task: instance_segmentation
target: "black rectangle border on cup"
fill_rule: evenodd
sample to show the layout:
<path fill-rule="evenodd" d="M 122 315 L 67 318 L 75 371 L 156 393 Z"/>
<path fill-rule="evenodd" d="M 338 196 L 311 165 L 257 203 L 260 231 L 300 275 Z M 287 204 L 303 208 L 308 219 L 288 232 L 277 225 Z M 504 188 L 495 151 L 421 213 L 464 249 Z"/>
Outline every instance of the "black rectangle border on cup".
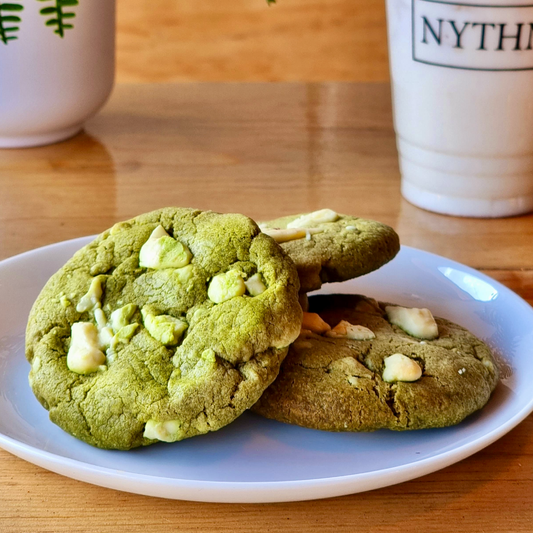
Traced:
<path fill-rule="evenodd" d="M 412 21 L 412 59 L 416 62 L 434 66 L 449 68 L 460 70 L 496 72 L 525 71 L 533 70 L 533 66 L 521 68 L 502 68 L 496 69 L 486 68 L 464 67 L 433 62 L 417 59 L 415 55 L 415 20 L 414 5 L 417 0 L 412 0 L 411 1 Z M 418 0 L 418 1 L 423 2 L 446 5 L 485 8 L 533 8 L 533 4 L 513 5 L 498 5 L 476 4 L 460 2 L 455 2 L 435 0 Z"/>

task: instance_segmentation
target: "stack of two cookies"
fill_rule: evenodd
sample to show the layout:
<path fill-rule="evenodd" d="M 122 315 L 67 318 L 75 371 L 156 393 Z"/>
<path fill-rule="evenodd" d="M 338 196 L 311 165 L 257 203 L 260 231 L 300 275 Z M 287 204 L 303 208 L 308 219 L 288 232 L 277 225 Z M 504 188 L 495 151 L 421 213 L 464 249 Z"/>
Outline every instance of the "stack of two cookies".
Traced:
<path fill-rule="evenodd" d="M 291 346 L 277 378 L 252 408 L 257 413 L 276 420 L 311 428 L 333 431 L 370 431 L 380 429 L 405 430 L 449 426 L 457 423 L 486 404 L 497 382 L 498 374 L 492 354 L 486 345 L 465 329 L 444 319 L 435 318 L 429 310 L 407 308 L 352 294 L 300 296 L 304 313 L 301 334 Z M 391 260 L 399 250 L 398 237 L 391 228 L 377 222 L 339 215 L 327 209 L 316 213 L 282 218 L 260 226 L 278 240 L 291 239 L 280 244 L 297 265 L 302 293 L 318 289 L 323 282 L 340 282 L 369 273 Z M 300 226 L 308 228 L 306 238 L 296 239 L 293 231 Z"/>
<path fill-rule="evenodd" d="M 490 353 L 480 341 L 458 326 L 437 319 L 438 336 L 422 342 L 401 318 L 396 326 L 383 306 L 372 300 L 353 296 L 312 297 L 304 319 L 311 326 L 302 330 L 302 300 L 324 281 L 340 281 L 370 272 L 396 255 L 399 246 L 396 233 L 382 224 L 339 215 L 328 210 L 266 223 L 262 231 L 248 217 L 169 207 L 116 225 L 83 249 L 49 280 L 35 303 L 28 322 L 26 352 L 31 365 L 29 380 L 36 397 L 49 412 L 51 420 L 79 439 L 101 448 L 128 449 L 161 441 L 171 442 L 219 429 L 250 408 L 268 417 L 316 428 L 334 430 L 409 429 L 454 423 L 484 404 L 496 382 L 496 370 Z M 384 367 L 399 355 L 419 367 L 420 376 L 405 380 L 405 361 Z M 367 330 L 361 339 L 351 332 Z"/>

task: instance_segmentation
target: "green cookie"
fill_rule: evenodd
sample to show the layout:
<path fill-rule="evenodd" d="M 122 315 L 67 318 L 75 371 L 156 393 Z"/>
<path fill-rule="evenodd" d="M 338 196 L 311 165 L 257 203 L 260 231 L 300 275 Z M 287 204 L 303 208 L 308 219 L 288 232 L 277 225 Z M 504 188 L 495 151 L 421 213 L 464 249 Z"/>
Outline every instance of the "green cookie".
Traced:
<path fill-rule="evenodd" d="M 37 398 L 50 413 L 50 419 L 66 431 L 88 443 L 102 448 L 127 449 L 160 441 L 172 442 L 224 427 L 255 403 L 277 374 L 289 344 L 298 336 L 302 314 L 298 302 L 298 279 L 295 267 L 274 240 L 263 234 L 252 220 L 237 214 L 220 214 L 181 208 L 165 208 L 116 225 L 78 252 L 49 280 L 30 312 L 26 339 L 27 357 L 31 364 L 30 383 Z"/>
<path fill-rule="evenodd" d="M 493 357 L 487 346 L 462 327 L 443 319 L 425 316 L 421 311 L 392 307 L 361 296 L 349 295 L 332 295 L 310 297 L 310 311 L 318 313 L 334 330 L 323 334 L 304 332 L 290 348 L 279 375 L 252 409 L 259 414 L 282 422 L 329 431 L 370 431 L 379 429 L 406 430 L 450 426 L 456 424 L 486 404 L 498 381 L 498 371 Z M 423 327 L 416 330 L 421 315 Z M 368 329 L 350 327 L 341 321 Z"/>
<path fill-rule="evenodd" d="M 289 216 L 259 224 L 261 229 L 277 240 L 285 251 L 295 263 L 299 274 L 302 293 L 321 288 L 322 283 L 343 281 L 366 274 L 377 269 L 392 259 L 398 252 L 400 247 L 398 235 L 387 225 L 371 220 L 338 214 L 328 208 L 311 213 Z"/>

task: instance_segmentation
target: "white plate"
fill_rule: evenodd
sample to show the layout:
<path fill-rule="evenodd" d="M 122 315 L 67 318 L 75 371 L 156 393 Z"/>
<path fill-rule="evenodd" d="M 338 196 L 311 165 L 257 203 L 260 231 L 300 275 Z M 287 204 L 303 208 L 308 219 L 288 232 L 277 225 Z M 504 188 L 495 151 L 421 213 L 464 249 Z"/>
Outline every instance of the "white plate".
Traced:
<path fill-rule="evenodd" d="M 337 434 L 310 430 L 266 420 L 248 413 L 221 431 L 170 445 L 160 444 L 127 452 L 99 450 L 76 440 L 49 422 L 46 411 L 38 404 L 27 384 L 28 364 L 24 357 L 24 329 L 30 307 L 49 276 L 91 238 L 83 238 L 38 249 L 0 262 L 0 446 L 12 453 L 45 468 L 76 479 L 111 488 L 167 498 L 224 502 L 272 502 L 322 498 L 364 491 L 394 484 L 427 474 L 463 459 L 493 442 L 514 427 L 533 410 L 533 359 L 530 354 L 533 343 L 533 310 L 526 302 L 497 282 L 467 267 L 435 255 L 405 247 L 393 261 L 376 272 L 350 282 L 328 285 L 324 292 L 353 292 L 403 304 L 430 307 L 434 313 L 464 325 L 493 347 L 503 360 L 503 377 L 487 407 L 454 428 L 397 433 L 384 430 L 369 434 Z"/>

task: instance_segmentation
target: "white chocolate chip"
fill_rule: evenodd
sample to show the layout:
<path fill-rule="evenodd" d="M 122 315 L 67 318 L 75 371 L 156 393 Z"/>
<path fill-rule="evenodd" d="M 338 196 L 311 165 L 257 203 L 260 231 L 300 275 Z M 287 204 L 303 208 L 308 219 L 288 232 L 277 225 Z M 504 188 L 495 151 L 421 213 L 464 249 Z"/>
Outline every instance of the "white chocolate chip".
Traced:
<path fill-rule="evenodd" d="M 268 235 L 273 238 L 276 242 L 281 243 L 304 238 L 307 234 L 305 229 L 299 228 L 289 228 L 285 229 L 271 228 L 263 228 L 262 232 Z"/>
<path fill-rule="evenodd" d="M 318 228 L 309 228 L 289 227 L 284 229 L 276 228 L 269 228 L 262 226 L 262 232 L 273 238 L 276 242 L 281 243 L 304 238 L 309 241 L 312 237 L 312 235 L 323 232 L 325 230 Z"/>
<path fill-rule="evenodd" d="M 114 337 L 114 333 L 112 329 L 109 327 L 105 327 L 101 329 L 100 328 L 98 337 L 99 339 L 99 343 L 102 348 L 108 348 L 112 343 Z"/>
<path fill-rule="evenodd" d="M 162 225 L 158 225 L 152 232 L 149 238 L 150 239 L 158 239 L 164 236 L 170 236 L 166 230 L 164 229 Z"/>
<path fill-rule="evenodd" d="M 110 318 L 111 326 L 114 332 L 116 333 L 121 329 L 129 324 L 131 319 L 137 308 L 136 304 L 128 304 L 112 312 Z"/>
<path fill-rule="evenodd" d="M 418 338 L 431 340 L 438 337 L 438 327 L 432 314 L 428 309 L 408 308 L 397 306 L 386 306 L 385 309 L 388 318 L 391 323 L 399 327 L 411 335 Z"/>
<path fill-rule="evenodd" d="M 315 211 L 301 216 L 291 222 L 287 224 L 287 228 L 300 228 L 311 227 L 315 225 L 323 223 L 334 222 L 338 220 L 339 216 L 336 212 L 330 209 L 323 209 L 321 210 Z"/>
<path fill-rule="evenodd" d="M 331 328 L 319 315 L 315 313 L 303 312 L 302 326 L 302 330 L 308 330 L 314 333 L 323 334 L 331 330 Z"/>
<path fill-rule="evenodd" d="M 94 315 L 97 326 L 99 329 L 107 326 L 107 319 L 104 312 L 101 308 L 96 308 L 94 311 Z"/>
<path fill-rule="evenodd" d="M 114 335 L 112 342 L 115 348 L 117 344 L 121 343 L 125 343 L 129 342 L 135 333 L 140 324 L 134 323 L 123 327 Z"/>
<path fill-rule="evenodd" d="M 160 269 L 171 268 L 181 268 L 189 264 L 192 258 L 192 254 L 186 245 L 171 237 L 161 225 L 154 229 L 146 242 L 144 243 L 139 252 L 139 266 L 146 268 Z"/>
<path fill-rule="evenodd" d="M 72 325 L 71 332 L 71 342 L 67 356 L 67 366 L 70 370 L 79 374 L 88 374 L 97 371 L 100 366 L 104 364 L 106 359 L 105 355 L 101 350 L 98 328 L 93 324 L 86 322 L 77 322 Z"/>
<path fill-rule="evenodd" d="M 406 382 L 410 382 L 417 381 L 422 375 L 422 370 L 419 364 L 412 359 L 402 354 L 397 353 L 385 358 L 384 361 L 385 367 L 383 373 L 383 380 L 387 382 L 395 382 L 399 381 Z"/>
<path fill-rule="evenodd" d="M 375 338 L 374 332 L 368 328 L 360 325 L 354 325 L 346 321 L 342 320 L 330 331 L 326 332 L 326 336 L 330 337 L 345 338 L 355 340 L 369 340 Z"/>
<path fill-rule="evenodd" d="M 167 442 L 174 442 L 177 438 L 182 423 L 178 420 L 171 420 L 160 422 L 153 420 L 148 420 L 145 426 L 143 436 L 148 439 L 157 440 Z"/>
<path fill-rule="evenodd" d="M 111 345 L 114 334 L 114 331 L 108 325 L 107 319 L 105 314 L 101 307 L 97 307 L 94 311 L 94 316 L 96 324 L 98 331 L 98 344 L 101 349 L 107 348 Z"/>
<path fill-rule="evenodd" d="M 145 307 L 141 311 L 145 327 L 153 338 L 165 345 L 176 345 L 185 331 L 188 327 L 188 325 L 184 320 L 168 315 L 156 315 L 150 312 L 150 310 Z"/>
<path fill-rule="evenodd" d="M 247 280 L 244 283 L 248 292 L 252 296 L 257 296 L 263 293 L 267 289 L 263 282 L 260 274 L 256 273 Z"/>
<path fill-rule="evenodd" d="M 222 303 L 235 297 L 242 296 L 246 291 L 246 286 L 242 278 L 241 273 L 235 270 L 230 270 L 228 272 L 214 276 L 211 281 L 208 288 L 208 296 L 210 300 L 217 304 Z"/>
<path fill-rule="evenodd" d="M 101 306 L 101 302 L 100 302 L 103 292 L 101 285 L 102 280 L 102 276 L 98 276 L 92 279 L 88 292 L 82 297 L 78 304 L 76 308 L 77 312 L 82 313 L 86 311 L 92 310 Z"/>

